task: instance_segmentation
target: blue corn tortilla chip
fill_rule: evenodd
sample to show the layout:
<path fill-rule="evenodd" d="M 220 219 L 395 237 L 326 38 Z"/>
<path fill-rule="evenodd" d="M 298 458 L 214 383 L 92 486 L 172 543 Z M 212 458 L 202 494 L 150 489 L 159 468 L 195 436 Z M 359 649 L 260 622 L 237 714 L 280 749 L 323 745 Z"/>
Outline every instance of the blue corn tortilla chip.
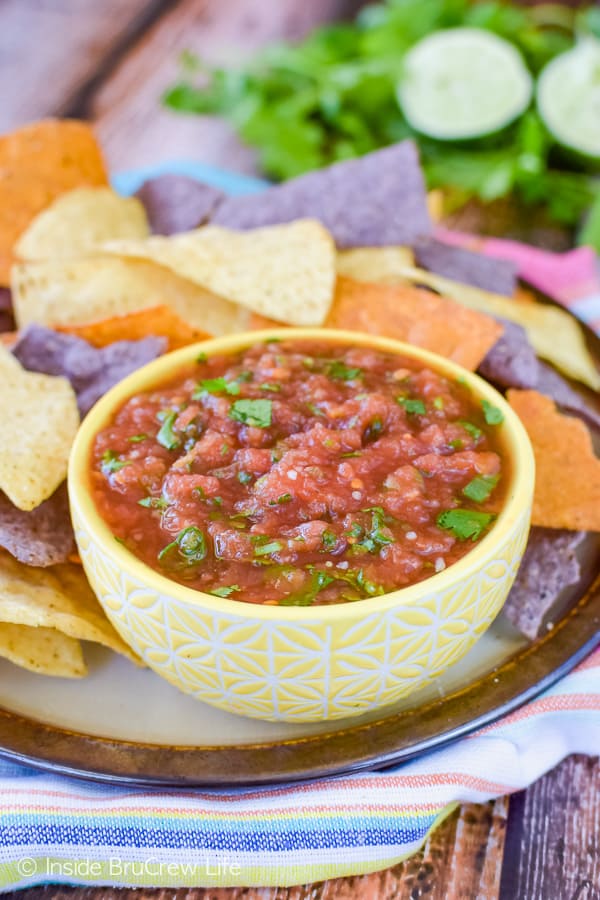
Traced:
<path fill-rule="evenodd" d="M 515 581 L 503 608 L 504 616 L 523 634 L 532 641 L 538 636 L 543 619 L 565 588 L 577 584 L 581 574 L 580 565 L 576 555 L 576 549 L 586 536 L 586 532 L 541 528 L 532 528 L 525 553 Z"/>
<path fill-rule="evenodd" d="M 519 325 L 509 320 L 498 318 L 504 328 L 502 335 L 486 355 L 478 370 L 483 377 L 502 387 L 512 387 L 522 389 L 535 388 L 539 374 L 539 361 L 524 329 Z"/>
<path fill-rule="evenodd" d="M 170 235 L 191 230 L 205 223 L 225 196 L 222 192 L 212 186 L 183 175 L 165 174 L 144 182 L 135 195 L 142 203 L 145 208 L 152 233 L 163 235 Z"/>
<path fill-rule="evenodd" d="M 166 338 L 150 337 L 135 341 L 119 341 L 102 348 L 96 348 L 86 341 L 73 335 L 63 334 L 33 323 L 21 333 L 11 351 L 27 370 L 53 375 L 62 375 L 70 381 L 76 394 L 81 415 L 85 415 L 98 399 L 114 385 L 132 372 L 161 355 L 167 348 Z"/>
<path fill-rule="evenodd" d="M 413 246 L 413 251 L 418 266 L 439 275 L 492 292 L 513 297 L 517 284 L 517 266 L 510 261 L 494 258 L 476 252 L 446 244 L 433 238 L 427 238 L 417 241 Z"/>
<path fill-rule="evenodd" d="M 339 248 L 409 244 L 432 230 L 427 208 L 425 187 L 415 144 L 411 141 L 404 142 L 379 150 L 357 159 L 346 160 L 320 170 L 308 173 L 256 194 L 227 198 L 211 217 L 211 224 L 242 230 L 286 222 L 301 218 L 316 218 L 330 231 Z"/>
<path fill-rule="evenodd" d="M 74 537 L 71 523 L 66 485 L 64 483 L 53 495 L 32 511 L 24 511 L 16 508 L 4 494 L 0 493 L 0 545 L 19 561 L 29 566 L 44 567 L 66 562 L 75 549 Z"/>
<path fill-rule="evenodd" d="M 534 389 L 550 397 L 564 410 L 574 413 L 596 428 L 600 428 L 600 412 L 597 405 L 580 390 L 575 390 L 566 379 L 551 367 L 538 359 L 527 337 L 525 330 L 517 324 L 503 319 L 498 319 L 504 327 L 504 332 L 482 361 L 478 370 L 483 377 L 503 388 Z"/>

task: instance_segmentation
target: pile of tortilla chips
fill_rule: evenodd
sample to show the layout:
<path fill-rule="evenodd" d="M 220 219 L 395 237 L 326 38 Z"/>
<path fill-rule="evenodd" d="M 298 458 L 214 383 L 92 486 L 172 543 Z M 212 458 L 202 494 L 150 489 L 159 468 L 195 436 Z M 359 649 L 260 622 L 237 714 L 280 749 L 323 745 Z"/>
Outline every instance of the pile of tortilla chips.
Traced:
<path fill-rule="evenodd" d="M 414 146 L 409 141 L 254 194 L 230 199 L 214 188 L 181 176 L 163 176 L 145 183 L 135 197 L 123 198 L 108 187 L 102 154 L 87 124 L 46 120 L 0 139 L 0 331 L 18 330 L 0 344 L 0 371 L 4 386 L 0 404 L 0 655 L 36 672 L 74 677 L 86 673 L 80 640 L 93 640 L 133 658 L 102 612 L 76 559 L 65 484 L 68 454 L 80 419 L 114 383 L 164 352 L 217 335 L 280 324 L 351 329 L 393 337 L 439 353 L 480 374 L 504 391 L 529 433 L 538 464 L 532 539 L 506 608 L 507 617 L 532 639 L 559 593 L 580 578 L 575 550 L 586 531 L 600 531 L 600 468 L 586 424 L 600 426 L 598 406 L 574 380 L 597 392 L 600 376 L 579 325 L 567 312 L 537 300 L 517 285 L 513 264 L 447 245 L 433 238 L 425 188 Z"/>

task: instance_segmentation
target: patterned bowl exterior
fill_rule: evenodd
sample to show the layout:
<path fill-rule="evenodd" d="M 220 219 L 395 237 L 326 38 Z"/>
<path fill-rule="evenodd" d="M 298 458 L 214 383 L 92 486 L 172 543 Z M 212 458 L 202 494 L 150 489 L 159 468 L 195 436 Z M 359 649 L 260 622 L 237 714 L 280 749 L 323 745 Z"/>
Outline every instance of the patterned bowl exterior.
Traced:
<path fill-rule="evenodd" d="M 71 509 L 79 552 L 91 584 L 114 627 L 151 669 L 181 690 L 205 702 L 229 711 L 264 720 L 302 722 L 348 717 L 390 704 L 417 690 L 460 659 L 494 620 L 505 600 L 523 554 L 528 533 L 533 486 L 533 459 L 525 432 L 515 416 L 491 387 L 441 359 L 438 366 L 470 378 L 481 394 L 501 404 L 509 420 L 514 488 L 505 510 L 491 532 L 457 564 L 421 583 L 380 597 L 328 607 L 303 608 L 262 606 L 218 598 L 182 587 L 151 570 L 116 543 L 95 510 L 88 488 L 89 448 L 93 437 L 123 400 L 193 358 L 194 347 L 168 356 L 177 358 L 171 369 L 166 368 L 167 356 L 129 377 L 106 396 L 85 420 L 72 455 L 69 474 Z M 202 349 L 215 352 L 248 344 L 264 336 L 256 332 L 244 340 L 220 339 L 202 345 Z M 437 359 L 422 351 L 389 342 L 387 348 L 408 350 L 430 364 Z M 149 369 L 157 369 L 157 377 L 137 380 Z M 377 345 L 377 339 L 360 337 L 362 342 Z M 358 344 L 359 334 L 345 335 Z M 319 336 L 302 330 L 296 336 Z"/>
<path fill-rule="evenodd" d="M 245 616 L 215 611 L 199 603 L 190 604 L 161 592 L 127 572 L 93 542 L 74 510 L 77 541 L 86 574 L 113 625 L 150 668 L 175 686 L 205 702 L 229 711 L 261 719 L 300 722 L 347 717 L 389 704 L 418 689 L 461 658 L 496 617 L 513 582 L 525 545 L 530 522 L 526 510 L 486 564 L 463 580 L 424 594 L 418 601 L 405 606 L 400 598 L 386 609 L 369 613 L 368 602 L 343 605 L 346 615 L 329 623 L 318 617 L 300 622 L 279 620 L 275 611 L 270 619 L 253 617 L 251 603 Z"/>

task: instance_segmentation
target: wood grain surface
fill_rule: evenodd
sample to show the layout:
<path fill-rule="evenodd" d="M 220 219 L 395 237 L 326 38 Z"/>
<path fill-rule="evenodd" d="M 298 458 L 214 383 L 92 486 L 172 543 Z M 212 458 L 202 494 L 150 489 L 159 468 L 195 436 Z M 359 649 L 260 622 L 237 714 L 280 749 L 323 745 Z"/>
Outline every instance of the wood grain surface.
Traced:
<path fill-rule="evenodd" d="M 180 116 L 160 108 L 159 97 L 178 75 L 178 53 L 188 48 L 214 61 L 234 60 L 273 39 L 299 37 L 320 22 L 353 14 L 360 0 L 0 0 L 0 132 L 44 115 L 81 115 L 95 122 L 112 169 L 122 169 L 175 158 L 191 158 L 242 171 L 254 171 L 253 155 L 239 144 L 225 123 L 204 118 Z M 45 887 L 4 895 L 10 900 L 126 900 L 144 898 L 195 900 L 334 900 L 393 900 L 418 900 L 600 900 L 600 767 L 597 760 L 572 756 L 526 791 L 485 805 L 466 805 L 448 818 L 413 858 L 381 873 L 283 889 L 250 888 L 221 890 L 166 890 Z"/>

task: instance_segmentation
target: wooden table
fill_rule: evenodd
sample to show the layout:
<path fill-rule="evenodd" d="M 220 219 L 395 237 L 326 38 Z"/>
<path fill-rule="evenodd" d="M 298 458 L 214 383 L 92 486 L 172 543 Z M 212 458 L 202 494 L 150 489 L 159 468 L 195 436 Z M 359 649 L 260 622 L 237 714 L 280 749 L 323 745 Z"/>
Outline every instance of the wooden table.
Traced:
<path fill-rule="evenodd" d="M 0 132 L 36 118 L 52 114 L 89 117 L 95 124 L 113 171 L 175 158 L 191 158 L 246 172 L 255 171 L 252 153 L 241 147 L 225 123 L 173 115 L 159 106 L 158 96 L 177 77 L 179 52 L 187 47 L 216 62 L 237 58 L 272 39 L 300 36 L 318 22 L 351 15 L 361 2 L 351 0 L 171 0 L 0 0 Z M 443 824 L 413 859 L 377 874 L 285 889 L 174 890 L 126 890 L 46 887 L 10 895 L 12 899 L 70 898 L 80 900 L 123 900 L 130 897 L 185 898 L 189 900 L 259 900 L 315 898 L 431 898 L 435 900 L 598 900 L 600 896 L 600 767 L 597 760 L 572 756 L 526 791 L 485 805 L 465 805 Z"/>

